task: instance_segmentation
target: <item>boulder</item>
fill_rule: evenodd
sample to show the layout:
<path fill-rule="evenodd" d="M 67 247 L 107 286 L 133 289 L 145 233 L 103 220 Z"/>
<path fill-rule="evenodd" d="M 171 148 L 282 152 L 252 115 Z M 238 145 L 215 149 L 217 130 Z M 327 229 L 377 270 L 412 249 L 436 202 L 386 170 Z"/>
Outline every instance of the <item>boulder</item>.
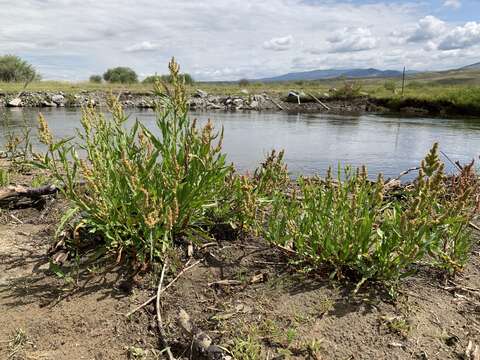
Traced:
<path fill-rule="evenodd" d="M 7 106 L 12 107 L 21 107 L 22 105 L 22 100 L 19 98 L 15 98 L 11 100 L 7 103 Z"/>
<path fill-rule="evenodd" d="M 240 92 L 243 94 L 248 95 L 249 93 L 250 92 L 246 89 L 242 89 Z"/>
<path fill-rule="evenodd" d="M 65 100 L 65 98 L 64 96 L 60 94 L 55 94 L 57 95 L 53 95 L 51 99 L 52 99 L 52 101 L 58 105 L 60 105 L 64 104 Z"/>
<path fill-rule="evenodd" d="M 260 103 L 266 101 L 266 99 L 264 95 L 255 94 L 257 95 L 253 95 L 253 101 L 256 101 Z"/>
<path fill-rule="evenodd" d="M 200 89 L 197 89 L 195 94 L 192 96 L 202 98 L 206 98 L 208 97 L 208 93 Z"/>

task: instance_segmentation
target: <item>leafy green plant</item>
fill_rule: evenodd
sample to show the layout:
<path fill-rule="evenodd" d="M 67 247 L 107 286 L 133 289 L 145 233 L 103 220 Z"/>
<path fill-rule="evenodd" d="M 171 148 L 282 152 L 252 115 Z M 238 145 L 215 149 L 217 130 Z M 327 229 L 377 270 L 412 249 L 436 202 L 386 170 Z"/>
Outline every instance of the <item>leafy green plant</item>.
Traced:
<path fill-rule="evenodd" d="M 9 169 L 1 168 L 0 169 L 0 187 L 4 187 L 8 185 L 10 182 L 10 174 L 8 170 Z"/>
<path fill-rule="evenodd" d="M 36 187 L 47 185 L 48 183 L 49 178 L 46 175 L 42 174 L 35 174 L 31 182 L 31 186 L 35 188 Z"/>
<path fill-rule="evenodd" d="M 263 221 L 266 209 L 271 200 L 272 195 L 277 192 L 285 191 L 290 183 L 287 167 L 283 161 L 284 155 L 283 151 L 277 153 L 274 149 L 266 158 L 264 162 L 255 170 L 253 176 L 245 175 L 240 176 L 232 172 L 228 178 L 223 191 L 223 199 L 219 207 L 215 208 L 213 217 L 217 219 L 222 219 L 235 229 L 239 229 L 242 235 L 249 233 L 257 234 L 258 227 Z"/>
<path fill-rule="evenodd" d="M 258 340 L 254 339 L 252 336 L 248 336 L 244 339 L 240 338 L 235 338 L 233 347 L 231 350 L 236 360 L 259 360 L 263 358 L 263 354 L 261 345 Z"/>
<path fill-rule="evenodd" d="M 6 137 L 5 149 L 4 153 L 8 161 L 8 169 L 4 170 L 8 173 L 4 177 L 15 172 L 23 172 L 31 169 L 30 162 L 32 152 L 33 154 L 31 139 L 31 129 L 28 125 L 24 124 L 20 133 L 7 130 Z"/>
<path fill-rule="evenodd" d="M 404 200 L 391 199 L 385 196 L 386 190 L 382 175 L 374 182 L 368 180 L 365 167 L 354 172 L 348 167 L 338 173 L 334 180 L 330 169 L 326 180 L 299 178 L 299 191 L 292 194 L 278 193 L 274 196 L 272 207 L 265 226 L 260 229 L 267 240 L 295 252 L 299 257 L 316 266 L 326 266 L 333 269 L 332 275 L 342 276 L 352 274 L 359 279 L 358 286 L 368 279 L 380 280 L 394 283 L 401 278 L 411 274 L 413 264 L 420 261 L 426 262 L 452 272 L 461 269 L 470 249 L 470 234 L 467 226 L 472 217 L 475 203 L 473 193 L 476 188 L 476 179 L 471 168 L 454 181 L 455 186 L 450 186 L 444 173 L 444 166 L 438 158 L 438 144 L 435 144 L 421 165 L 418 177 L 412 186 L 404 190 Z"/>
<path fill-rule="evenodd" d="M 158 96 L 156 124 L 160 137 L 136 120 L 131 129 L 127 130 L 125 124 L 128 119 L 121 106 L 115 99 L 110 99 L 109 108 L 111 120 L 92 108 L 85 108 L 77 141 L 68 138 L 55 143 L 44 118 L 40 117 L 40 138 L 48 147 L 48 152 L 37 160 L 37 165 L 48 170 L 60 184 L 66 197 L 74 205 L 63 220 L 62 224 L 76 217 L 75 229 L 83 228 L 101 236 L 105 249 L 141 262 L 161 259 L 167 250 L 172 247 L 175 239 L 181 236 L 204 235 L 204 229 L 210 222 L 208 216 L 209 208 L 216 207 L 228 174 L 232 171 L 225 161 L 225 155 L 221 153 L 223 133 L 215 133 L 211 121 L 201 130 L 188 116 L 185 89 L 179 78 L 179 66 L 173 59 L 169 65 L 173 81 L 171 87 L 165 85 L 166 95 L 158 84 L 155 89 Z M 86 154 L 85 160 L 79 158 L 77 149 Z M 78 186 L 80 178 L 85 186 Z"/>

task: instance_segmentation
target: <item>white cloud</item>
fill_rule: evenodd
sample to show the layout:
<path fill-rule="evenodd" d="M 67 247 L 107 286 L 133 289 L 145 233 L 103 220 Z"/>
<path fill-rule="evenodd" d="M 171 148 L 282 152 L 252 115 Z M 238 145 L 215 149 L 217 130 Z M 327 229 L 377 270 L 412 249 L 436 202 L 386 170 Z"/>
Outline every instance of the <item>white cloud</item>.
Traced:
<path fill-rule="evenodd" d="M 443 4 L 444 7 L 449 7 L 455 9 L 457 9 L 461 7 L 461 5 L 462 5 L 460 0 L 445 0 Z"/>
<path fill-rule="evenodd" d="M 148 41 L 144 41 L 127 47 L 123 50 L 126 52 L 138 52 L 149 51 L 153 51 L 158 49 L 158 46 Z"/>
<path fill-rule="evenodd" d="M 268 50 L 279 51 L 283 51 L 288 50 L 292 47 L 294 40 L 292 35 L 287 35 L 289 36 L 273 38 L 263 43 L 263 48 Z"/>
<path fill-rule="evenodd" d="M 442 35 L 442 34 L 447 28 L 445 22 L 433 16 L 430 15 L 420 19 L 415 29 L 411 35 L 407 39 L 408 42 L 418 42 L 427 41 L 435 38 Z"/>
<path fill-rule="evenodd" d="M 2 16 L 0 28 L 0 54 L 15 53 L 29 61 L 38 68 L 45 79 L 62 79 L 81 80 L 114 66 L 129 66 L 141 74 L 166 73 L 169 58 L 173 55 L 179 60 L 182 70 L 193 74 L 197 80 L 237 80 L 241 78 L 266 77 L 296 70 L 332 67 L 357 67 L 400 68 L 405 64 L 423 69 L 447 69 L 480 58 L 480 46 L 475 46 L 475 32 L 462 23 L 453 24 L 444 19 L 424 18 L 428 9 L 424 2 L 410 0 L 404 1 L 371 0 L 367 1 L 333 0 L 208 0 L 137 0 L 134 5 L 130 0 L 32 0 L 11 1 L 0 0 Z M 441 56 L 445 51 L 438 47 L 445 48 L 469 45 L 468 49 L 458 49 L 455 55 Z M 456 38 L 452 40 L 449 35 L 453 30 Z M 18 22 L 18 14 L 22 14 L 22 21 Z M 392 31 L 397 35 L 395 40 L 391 35 Z M 464 30 L 456 31 L 455 25 Z"/>
<path fill-rule="evenodd" d="M 344 28 L 336 32 L 332 35 L 327 38 L 327 40 L 331 45 L 331 52 L 349 52 L 369 50 L 375 48 L 377 44 L 377 39 L 374 37 L 369 29 L 358 27 L 360 28 Z"/>
<path fill-rule="evenodd" d="M 467 22 L 464 26 L 460 26 L 455 28 L 449 32 L 447 34 L 440 42 L 437 49 L 443 50 L 447 50 L 462 49 L 470 47 L 477 45 L 480 45 L 480 23 L 472 22 Z"/>

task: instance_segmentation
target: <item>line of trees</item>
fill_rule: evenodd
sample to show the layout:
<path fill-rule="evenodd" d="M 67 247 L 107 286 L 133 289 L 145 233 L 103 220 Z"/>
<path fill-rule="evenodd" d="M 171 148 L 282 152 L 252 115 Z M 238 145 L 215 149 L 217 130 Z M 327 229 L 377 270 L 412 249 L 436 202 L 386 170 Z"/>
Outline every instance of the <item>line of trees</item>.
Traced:
<path fill-rule="evenodd" d="M 30 63 L 15 55 L 5 55 L 0 57 L 0 82 L 26 82 L 37 81 L 41 79 L 40 75 L 34 67 Z M 137 73 L 132 69 L 128 67 L 121 67 L 110 68 L 103 75 L 94 75 L 90 76 L 89 81 L 92 83 L 100 83 L 103 81 L 111 83 L 118 83 L 127 84 L 138 83 L 139 81 Z M 172 82 L 171 75 L 153 75 L 146 77 L 142 83 L 149 84 L 153 83 L 157 80 L 168 82 Z M 184 80 L 186 84 L 193 84 L 194 80 L 190 74 L 185 73 L 180 75 L 180 79 Z"/>
<path fill-rule="evenodd" d="M 138 76 L 134 70 L 128 67 L 116 67 L 107 70 L 103 75 L 94 75 L 90 76 L 89 81 L 92 83 L 101 83 L 102 79 L 106 82 L 111 83 L 115 83 L 130 84 L 139 83 Z M 158 80 L 171 83 L 172 79 L 170 75 L 152 75 L 145 78 L 141 83 L 147 84 L 151 84 Z M 190 74 L 185 73 L 180 75 L 180 79 L 184 80 L 186 84 L 193 84 L 194 80 Z"/>

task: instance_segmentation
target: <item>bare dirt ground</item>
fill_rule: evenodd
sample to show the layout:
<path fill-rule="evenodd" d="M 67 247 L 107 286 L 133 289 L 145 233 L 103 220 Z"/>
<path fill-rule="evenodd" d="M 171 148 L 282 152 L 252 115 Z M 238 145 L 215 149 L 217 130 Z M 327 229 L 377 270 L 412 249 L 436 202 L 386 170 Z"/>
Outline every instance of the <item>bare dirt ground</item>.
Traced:
<path fill-rule="evenodd" d="M 328 279 L 328 274 L 303 274 L 293 271 L 282 254 L 271 248 L 260 239 L 232 240 L 225 236 L 224 240 L 202 250 L 197 250 L 194 255 L 201 262 L 181 277 L 162 295 L 162 312 L 168 341 L 177 359 L 188 358 L 189 342 L 180 332 L 176 323 L 179 308 L 186 310 L 198 326 L 212 337 L 214 341 L 234 354 L 236 359 L 339 359 L 479 359 L 473 354 L 476 344 L 480 344 L 480 254 L 474 250 L 468 267 L 451 283 L 435 273 L 423 271 L 405 281 L 394 300 L 372 285 L 356 296 L 352 295 L 353 284 Z M 0 359 L 163 359 L 156 324 L 154 302 L 127 318 L 125 314 L 156 293 L 159 271 L 142 276 L 131 276 L 125 266 L 80 266 L 78 272 L 74 267 L 61 278 L 49 271 L 49 259 L 47 255 L 59 217 L 65 212 L 66 204 L 61 200 L 50 200 L 44 209 L 27 209 L 3 211 L 0 216 Z M 179 252 L 173 268 L 167 275 L 165 284 L 171 281 L 187 261 L 186 254 Z"/>

